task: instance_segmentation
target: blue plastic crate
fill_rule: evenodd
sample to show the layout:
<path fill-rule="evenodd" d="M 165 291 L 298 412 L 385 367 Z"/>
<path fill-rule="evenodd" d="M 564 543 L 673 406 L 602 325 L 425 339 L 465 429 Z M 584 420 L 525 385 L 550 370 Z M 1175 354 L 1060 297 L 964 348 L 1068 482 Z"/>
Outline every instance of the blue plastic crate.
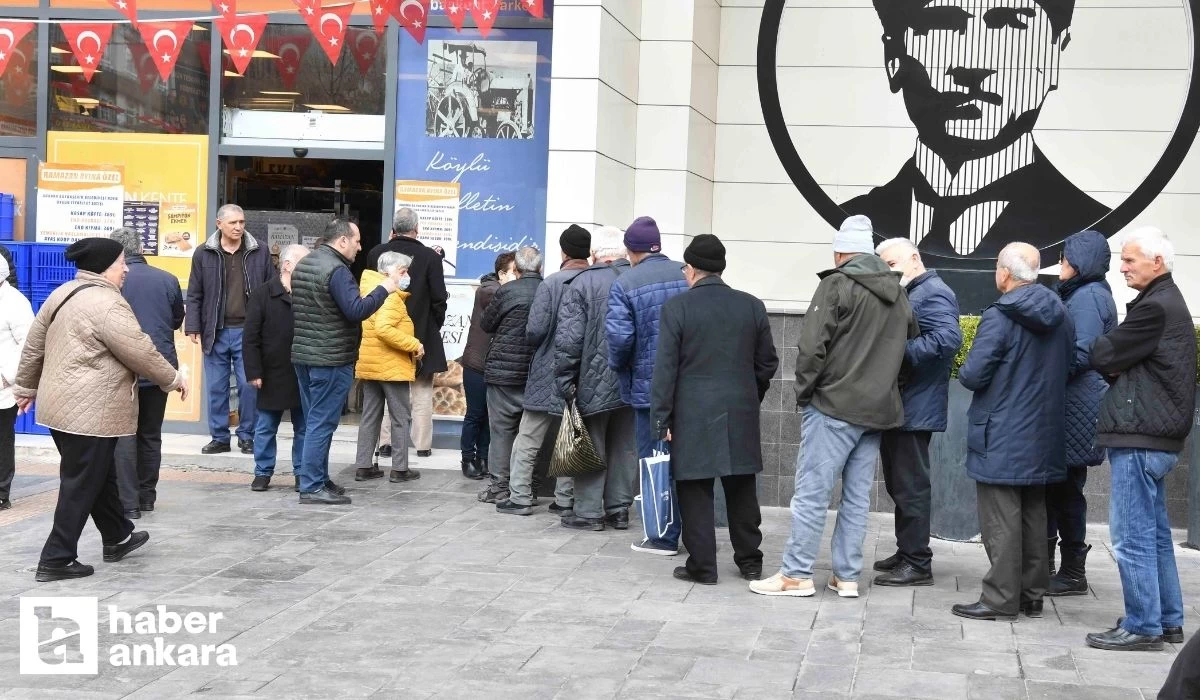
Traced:
<path fill-rule="evenodd" d="M 9 241 L 0 242 L 11 252 L 13 259 L 13 267 L 17 274 L 19 288 L 23 291 L 27 290 L 32 281 L 32 261 L 34 248 L 36 244 L 32 243 Z"/>
<path fill-rule="evenodd" d="M 74 279 L 76 274 L 76 266 L 66 260 L 65 253 L 67 246 L 62 244 L 35 243 L 31 262 L 32 272 L 32 280 L 35 284 L 42 283 L 53 283 L 57 285 Z"/>
<path fill-rule="evenodd" d="M 19 434 L 44 435 L 49 435 L 50 431 L 36 423 L 36 409 L 18 417 L 15 427 L 15 432 Z"/>

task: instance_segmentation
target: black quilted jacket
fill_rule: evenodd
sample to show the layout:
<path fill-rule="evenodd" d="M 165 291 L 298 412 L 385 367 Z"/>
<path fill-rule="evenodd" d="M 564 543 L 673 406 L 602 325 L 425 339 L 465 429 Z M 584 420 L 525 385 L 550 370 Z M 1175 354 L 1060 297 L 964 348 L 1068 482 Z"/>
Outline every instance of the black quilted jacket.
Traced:
<path fill-rule="evenodd" d="M 581 415 L 589 416 L 627 406 L 621 397 L 619 374 L 608 366 L 608 344 L 605 325 L 610 291 L 613 282 L 624 271 L 629 269 L 628 261 L 622 260 L 611 266 L 603 263 L 594 265 L 581 273 L 565 287 L 559 312 L 555 342 L 556 385 L 559 396 L 565 397 L 572 388 L 577 392 L 576 405 Z"/>
<path fill-rule="evenodd" d="M 1101 405 L 1097 441 L 1102 447 L 1142 449 L 1180 452 L 1190 429 L 1195 408 L 1196 340 L 1189 309 L 1171 274 L 1167 273 L 1151 282 L 1128 306 L 1125 320 L 1114 331 L 1098 338 L 1092 349 L 1090 361 L 1093 367 L 1114 381 Z"/>
<path fill-rule="evenodd" d="M 537 273 L 524 273 L 520 278 L 501 287 L 487 307 L 481 325 L 484 332 L 492 334 L 492 341 L 488 351 L 485 369 L 485 380 L 488 384 L 525 387 L 530 366 L 536 346 L 528 342 L 526 335 L 526 326 L 531 306 L 538 287 L 542 282 L 542 276 Z"/>

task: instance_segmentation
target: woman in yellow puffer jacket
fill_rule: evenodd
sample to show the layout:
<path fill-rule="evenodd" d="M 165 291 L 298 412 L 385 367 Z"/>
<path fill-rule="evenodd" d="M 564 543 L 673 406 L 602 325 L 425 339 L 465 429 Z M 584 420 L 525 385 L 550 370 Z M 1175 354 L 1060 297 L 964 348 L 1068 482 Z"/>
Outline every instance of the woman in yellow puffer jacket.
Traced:
<path fill-rule="evenodd" d="M 362 417 L 359 429 L 355 481 L 362 481 L 383 477 L 383 472 L 371 462 L 378 440 L 386 402 L 391 423 L 392 459 L 391 482 L 403 482 L 419 478 L 419 472 L 409 469 L 407 444 L 411 420 L 411 409 L 409 385 L 415 379 L 418 361 L 425 355 L 423 345 L 415 336 L 413 323 L 404 305 L 409 293 L 398 291 L 390 295 L 378 312 L 363 321 L 361 345 L 355 375 L 362 383 L 363 393 Z M 366 293 L 377 287 L 385 276 L 392 277 L 402 291 L 408 287 L 408 267 L 412 263 L 409 256 L 389 251 L 380 256 L 376 270 L 364 270 L 359 287 Z"/>

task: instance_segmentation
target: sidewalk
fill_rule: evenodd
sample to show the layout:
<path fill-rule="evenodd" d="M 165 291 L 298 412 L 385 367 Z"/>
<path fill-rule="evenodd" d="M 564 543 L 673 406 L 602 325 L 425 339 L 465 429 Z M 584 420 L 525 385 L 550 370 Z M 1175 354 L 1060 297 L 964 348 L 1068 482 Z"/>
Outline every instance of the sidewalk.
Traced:
<path fill-rule="evenodd" d="M 15 506 L 0 519 L 0 698 L 130 698 L 156 700 L 196 694 L 211 698 L 666 698 L 854 698 L 1153 699 L 1177 651 L 1170 645 L 1161 653 L 1106 653 L 1085 647 L 1084 633 L 1109 627 L 1121 612 L 1121 590 L 1105 527 L 1091 528 L 1090 596 L 1047 600 L 1046 618 L 1009 624 L 965 621 L 949 614 L 950 604 L 976 600 L 987 561 L 981 545 L 934 541 L 936 586 L 916 589 L 875 588 L 865 579 L 862 598 L 844 601 L 826 590 L 829 525 L 816 579 L 823 588 L 811 599 L 773 599 L 750 594 L 721 543 L 721 581 L 716 587 L 692 586 L 670 576 L 683 559 L 639 555 L 628 549 L 636 530 L 580 533 L 563 529 L 542 505 L 532 517 L 502 516 L 473 497 L 480 483 L 464 480 L 455 470 L 427 469 L 416 483 L 354 482 L 349 466 L 335 458 L 335 479 L 349 487 L 354 504 L 348 507 L 300 507 L 287 479 L 267 493 L 252 493 L 244 474 L 166 467 L 157 510 L 135 523 L 152 534 L 148 545 L 117 564 L 101 562 L 99 534 L 89 525 L 80 547 L 81 560 L 97 567 L 93 578 L 37 585 L 31 573 L 50 523 L 56 465 L 19 461 Z M 96 676 L 35 676 L 18 674 L 18 617 L 20 596 L 97 596 L 100 606 L 100 673 Z M 114 643 L 151 643 L 153 635 L 109 632 L 106 605 L 131 613 L 164 605 L 174 612 L 223 613 L 216 634 L 180 635 L 192 643 L 233 644 L 238 666 L 112 667 L 107 654 Z M 1200 626 L 1200 552 L 1177 549 L 1191 636 Z M 778 563 L 790 521 L 784 509 L 763 509 L 767 571 Z M 871 514 L 865 560 L 888 555 L 894 546 L 891 516 Z"/>

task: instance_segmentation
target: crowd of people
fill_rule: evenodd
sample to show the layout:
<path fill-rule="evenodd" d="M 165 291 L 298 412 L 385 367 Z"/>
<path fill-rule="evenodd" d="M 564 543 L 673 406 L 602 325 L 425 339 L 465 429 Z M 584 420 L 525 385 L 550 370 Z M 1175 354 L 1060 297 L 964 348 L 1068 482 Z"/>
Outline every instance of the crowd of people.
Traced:
<path fill-rule="evenodd" d="M 835 484 L 841 483 L 827 587 L 841 597 L 858 597 L 872 481 L 878 457 L 895 510 L 896 553 L 873 564 L 876 586 L 932 586 L 930 451 L 931 434 L 947 430 L 948 388 L 963 339 L 957 299 L 909 239 L 878 240 L 867 217 L 852 215 L 833 238 L 833 268 L 823 272 L 802 324 L 795 368 L 795 404 L 802 418 L 791 527 L 778 572 L 764 578 L 756 475 L 763 470 L 759 407 L 780 365 L 764 303 L 725 284 L 726 250 L 714 235 L 694 236 L 679 263 L 665 256 L 656 221 L 641 216 L 625 229 L 568 227 L 560 236 L 561 262 L 553 274 L 535 246 L 502 253 L 478 288 L 463 363 L 467 407 L 461 438 L 463 477 L 487 481 L 477 497 L 501 514 L 529 516 L 540 503 L 546 449 L 568 409 L 577 411 L 606 470 L 556 479 L 549 508 L 566 528 L 585 531 L 629 530 L 642 459 L 669 452 L 673 479 L 661 494 L 678 512 L 665 532 L 647 528 L 630 545 L 637 553 L 676 556 L 681 538 L 689 556 L 674 577 L 705 586 L 718 582 L 713 502 L 715 480 L 722 481 L 734 563 L 754 594 L 801 597 L 815 595 L 814 569 Z M 35 402 L 62 455 L 62 483 L 53 528 L 38 565 L 38 581 L 87 576 L 93 568 L 77 561 L 76 545 L 89 513 L 103 536 L 105 561 L 117 561 L 148 540 L 130 521 L 154 507 L 166 392 L 191 390 L 170 341 L 179 326 L 204 349 L 212 453 L 230 451 L 229 373 L 238 376 L 239 449 L 255 457 L 254 491 L 266 491 L 274 474 L 278 428 L 286 411 L 292 420 L 294 485 L 302 504 L 345 505 L 352 501 L 330 477 L 329 444 L 356 378 L 364 394 L 354 479 L 378 479 L 381 429 L 390 428 L 392 483 L 421 478 L 409 463 L 409 442 L 422 457 L 431 451 L 432 377 L 447 367 L 440 335 L 447 299 L 439 254 L 419 242 L 416 213 L 398 210 L 391 239 L 373 250 L 357 283 L 349 268 L 362 248 L 356 223 L 334 218 L 314 251 L 295 244 L 280 252 L 278 268 L 246 229 L 243 211 L 228 204 L 219 211 L 217 230 L 194 256 L 185 309 L 177 280 L 146 265 L 133 231 L 81 240 L 66 250 L 79 274 L 52 294 L 36 316 L 12 284 L 0 283 L 0 399 L 2 508 L 13 475 L 11 420 Z M 957 380 L 974 394 L 968 414 L 966 472 L 977 484 L 980 527 L 990 564 L 978 600 L 953 606 L 953 614 L 978 621 L 1042 617 L 1045 596 L 1086 595 L 1086 481 L 1089 466 L 1112 464 L 1111 535 L 1125 598 L 1125 615 L 1110 629 L 1087 635 L 1086 644 L 1107 650 L 1152 650 L 1183 641 L 1184 612 L 1163 486 L 1190 431 L 1195 398 L 1196 340 L 1191 314 L 1172 276 L 1175 252 L 1166 234 L 1140 228 L 1122 239 L 1120 273 L 1137 294 L 1121 323 L 1107 278 L 1111 256 L 1105 236 L 1089 230 L 1066 239 L 1057 286 L 1039 285 L 1040 251 L 1022 242 L 1005 246 L 996 262 L 995 285 L 1001 297 L 984 311 Z"/>

